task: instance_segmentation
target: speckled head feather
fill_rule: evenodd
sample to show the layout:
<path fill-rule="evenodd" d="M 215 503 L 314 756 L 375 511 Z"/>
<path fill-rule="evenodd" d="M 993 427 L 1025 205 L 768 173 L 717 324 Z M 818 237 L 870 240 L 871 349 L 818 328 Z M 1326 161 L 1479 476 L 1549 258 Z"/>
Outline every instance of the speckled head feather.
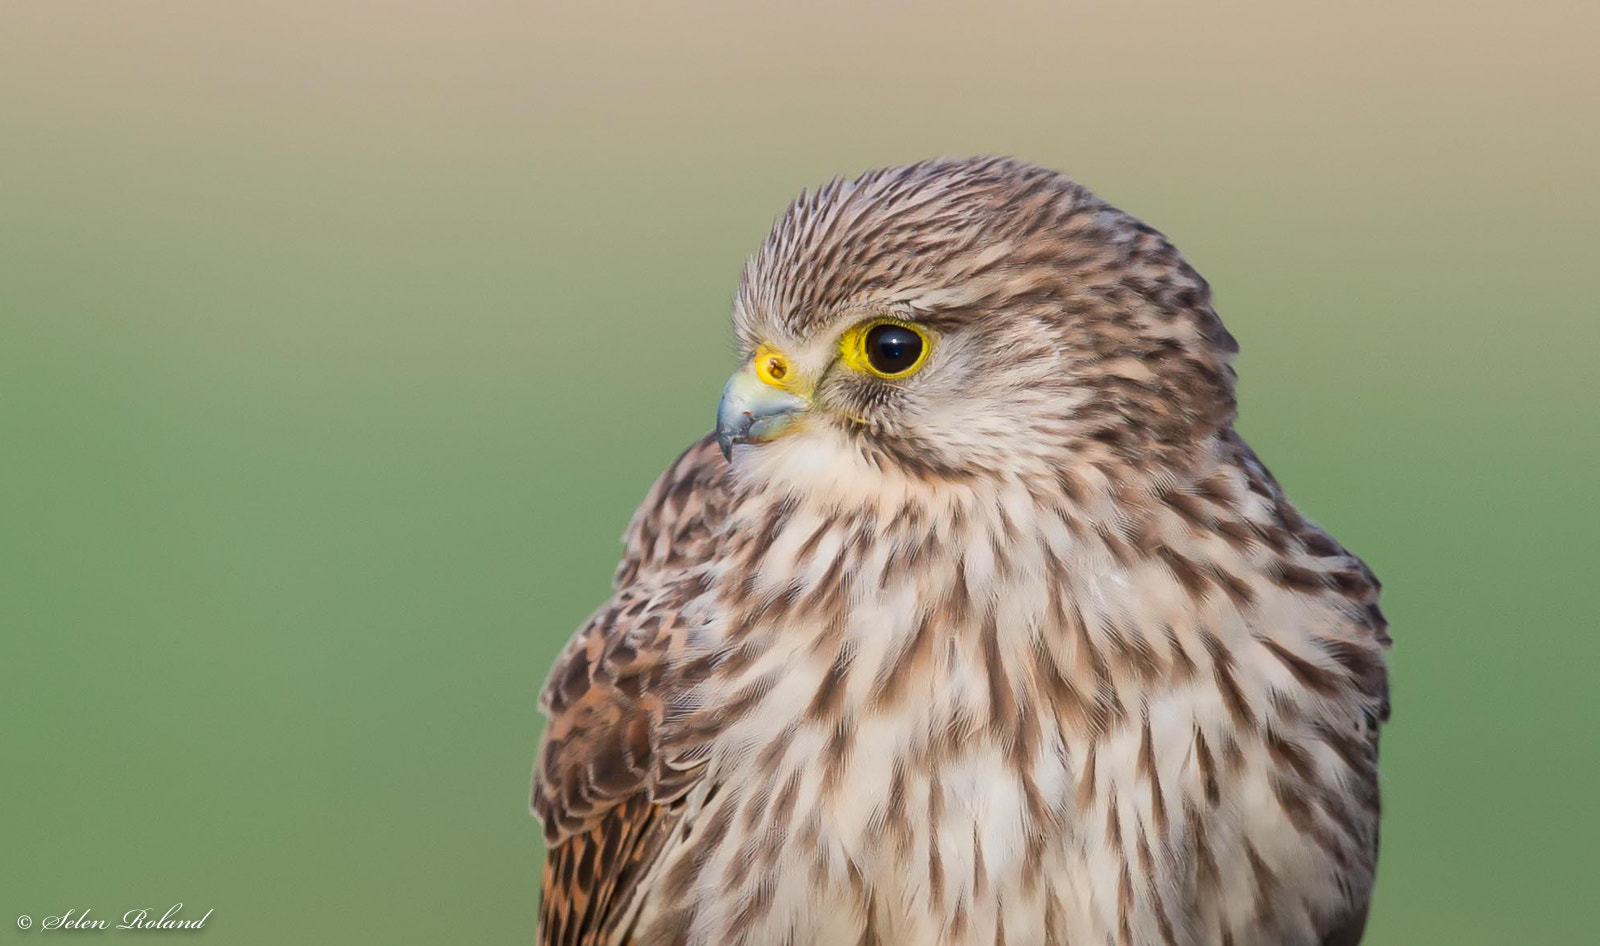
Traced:
<path fill-rule="evenodd" d="M 1210 288 L 1161 234 L 1054 172 L 1001 157 L 958 161 L 931 161 L 873 172 L 801 195 L 785 212 L 743 274 L 734 309 L 735 330 L 746 355 L 763 343 L 802 345 L 876 312 L 903 317 L 959 339 L 963 363 L 891 386 L 838 375 L 833 393 L 844 407 L 916 400 L 926 387 L 961 403 L 950 424 L 968 424 L 983 410 L 1017 424 L 1008 440 L 1048 441 L 1063 451 L 1100 443 L 1126 461 L 1168 460 L 1231 422 L 1235 409 L 1232 358 L 1238 347 L 1212 309 Z M 900 413 L 869 430 L 882 440 L 908 439 L 893 452 L 941 456 L 939 431 L 924 433 Z M 954 467 L 980 467 L 1014 451 L 1011 443 L 995 441 L 991 450 L 955 460 Z M 848 412 L 884 419 L 883 410 Z"/>
<path fill-rule="evenodd" d="M 883 169 L 800 196 L 746 267 L 733 312 L 744 361 L 718 407 L 718 434 L 691 446 L 654 486 L 629 527 L 615 595 L 568 644 L 544 688 L 545 730 L 532 797 L 548 843 L 539 934 L 547 946 L 1119 944 L 1349 946 L 1359 939 L 1376 870 L 1378 725 L 1387 718 L 1386 631 L 1371 570 L 1298 512 L 1234 427 L 1234 343 L 1214 312 L 1208 287 L 1162 235 L 1053 172 L 1007 159 L 987 158 Z"/>

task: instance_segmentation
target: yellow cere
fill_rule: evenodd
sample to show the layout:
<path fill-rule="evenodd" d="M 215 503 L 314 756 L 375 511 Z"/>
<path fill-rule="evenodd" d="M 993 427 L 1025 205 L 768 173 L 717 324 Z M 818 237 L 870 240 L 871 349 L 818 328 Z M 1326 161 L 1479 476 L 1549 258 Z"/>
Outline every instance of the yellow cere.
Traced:
<path fill-rule="evenodd" d="M 932 340 L 926 330 L 914 323 L 892 318 L 877 318 L 859 324 L 846 331 L 840 338 L 840 354 L 844 361 L 855 370 L 883 379 L 898 379 L 908 377 L 918 371 L 924 364 L 933 346 Z M 909 367 L 898 372 L 886 373 L 874 367 L 867 356 L 865 343 L 871 330 L 882 325 L 892 325 L 901 327 L 914 333 L 922 340 L 922 348 L 915 362 Z"/>
<path fill-rule="evenodd" d="M 773 387 L 789 390 L 797 380 L 788 358 L 780 352 L 766 345 L 761 345 L 757 349 L 753 359 L 755 370 L 761 381 Z"/>

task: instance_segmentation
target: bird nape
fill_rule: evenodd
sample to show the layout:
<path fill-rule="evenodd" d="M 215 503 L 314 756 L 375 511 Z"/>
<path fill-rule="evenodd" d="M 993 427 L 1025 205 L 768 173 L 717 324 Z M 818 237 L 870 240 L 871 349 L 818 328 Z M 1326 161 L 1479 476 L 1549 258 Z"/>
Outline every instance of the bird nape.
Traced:
<path fill-rule="evenodd" d="M 982 158 L 881 169 L 799 196 L 745 267 L 732 314 L 743 363 L 724 389 L 714 432 L 690 447 L 655 483 L 630 524 L 613 594 L 561 653 L 541 698 L 548 718 L 531 800 L 547 844 L 538 935 L 546 946 L 784 944 L 1352 944 L 1359 941 L 1374 880 L 1378 840 L 1377 727 L 1387 717 L 1386 628 L 1372 571 L 1298 511 L 1235 429 L 1235 343 L 1213 310 L 1209 287 L 1161 234 L 1055 172 L 1008 159 Z"/>

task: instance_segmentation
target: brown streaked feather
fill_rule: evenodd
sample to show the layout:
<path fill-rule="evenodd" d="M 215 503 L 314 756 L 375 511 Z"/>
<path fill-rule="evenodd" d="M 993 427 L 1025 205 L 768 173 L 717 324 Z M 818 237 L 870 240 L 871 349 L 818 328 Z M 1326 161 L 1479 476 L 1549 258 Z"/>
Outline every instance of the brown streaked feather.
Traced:
<path fill-rule="evenodd" d="M 667 709 L 693 679 L 695 662 L 679 661 L 695 628 L 683 612 L 705 588 L 699 571 L 712 554 L 726 498 L 725 462 L 709 437 L 690 447 L 654 484 L 624 537 L 626 552 L 616 574 L 616 594 L 576 634 L 555 663 L 539 701 L 549 718 L 534 775 L 531 808 L 542 823 L 548 849 L 542 883 L 540 941 L 548 946 L 581 946 L 615 942 L 634 912 L 640 879 L 648 873 L 682 815 L 670 804 L 699 779 L 692 747 L 666 732 Z"/>
<path fill-rule="evenodd" d="M 711 558 L 716 529 L 725 517 L 729 495 L 724 479 L 728 467 L 717 446 L 714 435 L 707 435 L 690 446 L 655 482 L 629 524 L 624 537 L 625 553 L 614 574 L 614 587 L 621 589 L 636 582 L 703 564 Z"/>
<path fill-rule="evenodd" d="M 640 794 L 609 810 L 593 829 L 562 841 L 548 852 L 543 873 L 539 918 L 539 942 L 545 946 L 592 946 L 613 942 L 628 922 L 638 883 L 649 872 L 678 818 Z"/>

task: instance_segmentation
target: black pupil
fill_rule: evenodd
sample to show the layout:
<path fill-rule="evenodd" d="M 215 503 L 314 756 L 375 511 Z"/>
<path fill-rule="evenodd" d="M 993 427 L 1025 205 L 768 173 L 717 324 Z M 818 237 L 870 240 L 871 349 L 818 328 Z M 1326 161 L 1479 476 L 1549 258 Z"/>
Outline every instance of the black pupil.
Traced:
<path fill-rule="evenodd" d="M 884 374 L 896 374 L 911 368 L 921 355 L 923 343 L 920 336 L 909 329 L 897 325 L 887 324 L 874 327 L 868 333 L 865 346 L 866 355 L 872 367 Z"/>

